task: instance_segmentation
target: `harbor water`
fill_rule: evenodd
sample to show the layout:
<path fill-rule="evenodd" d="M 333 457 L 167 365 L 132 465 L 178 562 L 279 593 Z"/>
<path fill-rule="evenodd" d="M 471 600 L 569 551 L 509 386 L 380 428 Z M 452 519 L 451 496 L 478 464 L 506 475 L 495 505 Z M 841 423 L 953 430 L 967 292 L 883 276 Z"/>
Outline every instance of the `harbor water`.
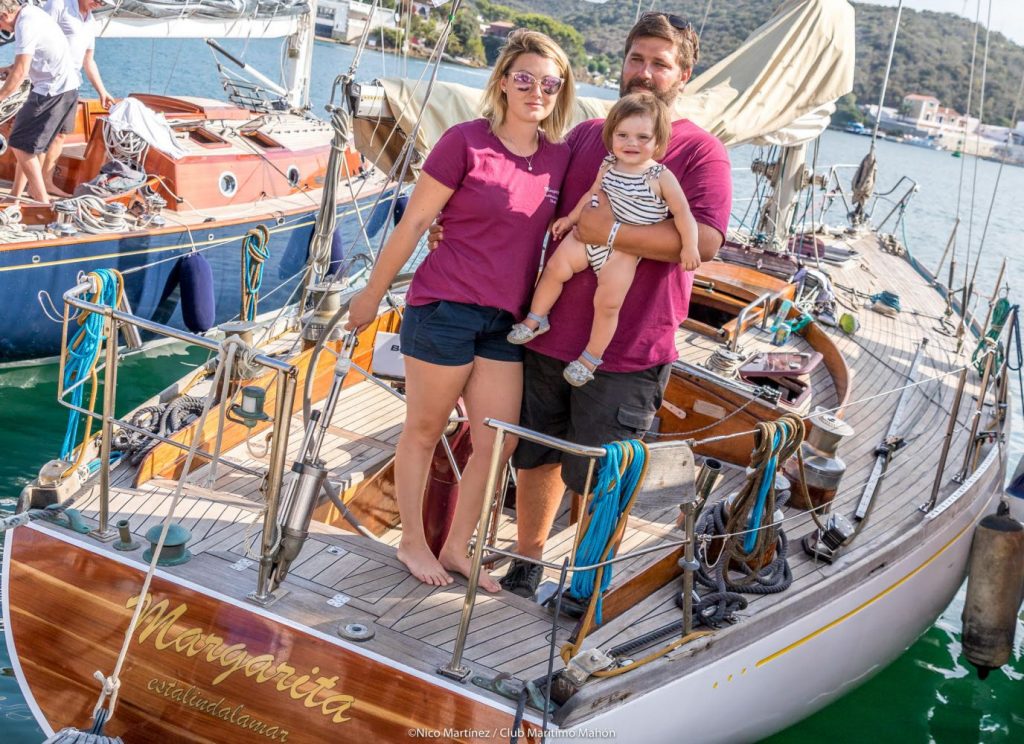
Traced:
<path fill-rule="evenodd" d="M 935 624 L 896 661 L 849 694 L 808 719 L 769 739 L 776 744 L 812 741 L 847 742 L 1024 742 L 1024 628 L 1019 624 L 1013 663 L 980 682 L 960 653 L 961 592 Z M 981 247 L 977 286 L 986 299 L 991 292 L 1003 257 L 1010 258 L 1006 276 L 1012 303 L 1024 299 L 1024 268 L 1018 260 L 1018 241 L 1024 225 L 1024 169 L 971 159 L 955 159 L 948 153 L 887 142 L 878 143 L 879 191 L 885 191 L 906 175 L 921 185 L 897 234 L 924 265 L 934 269 L 947 242 L 960 199 L 959 262 L 963 268 L 969 246 L 972 264 Z M 11 510 L 22 487 L 59 448 L 68 414 L 55 404 L 57 367 L 50 364 L 0 371 L 0 509 Z M 99 40 L 96 54 L 108 89 L 119 97 L 135 91 L 222 98 L 211 51 L 200 40 Z M 198 354 L 175 345 L 129 357 L 119 369 L 119 402 L 126 411 L 153 395 L 202 359 Z M 13 677 L 5 643 L 0 643 L 0 740 L 8 744 L 36 744 L 43 739 Z M 321 116 L 335 76 L 350 68 L 352 48 L 319 42 L 314 53 L 314 79 L 311 93 L 315 113 Z M 868 138 L 828 131 L 822 136 L 818 165 L 856 165 L 868 150 Z M 419 77 L 425 65 L 369 50 L 360 66 L 360 80 L 389 74 Z M 735 171 L 734 219 L 738 224 L 754 191 L 754 180 L 746 170 L 757 151 L 750 146 L 730 151 Z M 280 45 L 262 40 L 224 44 L 271 76 L 278 70 Z M 1024 449 L 1020 389 L 1014 391 L 1014 438 L 1008 445 L 1011 471 Z M 444 65 L 439 78 L 481 87 L 488 71 Z M 38 307 L 18 308 L 1 305 L 0 314 L 39 312 Z M 614 97 L 614 92 L 585 86 L 580 94 Z M 11 46 L 0 49 L 0 64 L 10 63 Z M 980 242 L 991 203 L 991 219 L 984 242 Z M 847 189 L 853 170 L 841 171 Z M 785 690 L 765 690 L 765 695 L 786 695 Z M 829 221 L 838 225 L 841 215 L 834 212 Z M 1000 184 L 993 203 L 993 188 L 998 177 Z M 679 741 L 690 741 L 683 730 Z M 880 205 L 876 215 L 889 211 Z"/>

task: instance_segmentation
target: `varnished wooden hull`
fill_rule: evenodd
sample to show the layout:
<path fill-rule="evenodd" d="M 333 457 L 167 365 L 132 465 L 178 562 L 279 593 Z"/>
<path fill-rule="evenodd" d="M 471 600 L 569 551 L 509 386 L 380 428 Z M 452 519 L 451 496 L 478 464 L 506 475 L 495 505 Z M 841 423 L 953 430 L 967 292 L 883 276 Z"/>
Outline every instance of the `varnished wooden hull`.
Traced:
<path fill-rule="evenodd" d="M 500 709 L 466 687 L 400 667 L 334 636 L 335 624 L 323 623 L 319 629 L 300 628 L 230 598 L 214 596 L 182 580 L 158 574 L 152 585 L 151 600 L 134 635 L 124 670 L 116 713 L 105 729 L 132 744 L 190 742 L 392 742 L 417 736 L 445 741 L 508 740 L 513 718 L 512 709 Z M 41 721 L 54 730 L 67 726 L 87 727 L 99 690 L 93 672 L 111 673 L 144 575 L 140 564 L 119 560 L 44 528 L 21 528 L 9 535 L 4 575 L 4 597 L 11 656 L 26 695 Z"/>

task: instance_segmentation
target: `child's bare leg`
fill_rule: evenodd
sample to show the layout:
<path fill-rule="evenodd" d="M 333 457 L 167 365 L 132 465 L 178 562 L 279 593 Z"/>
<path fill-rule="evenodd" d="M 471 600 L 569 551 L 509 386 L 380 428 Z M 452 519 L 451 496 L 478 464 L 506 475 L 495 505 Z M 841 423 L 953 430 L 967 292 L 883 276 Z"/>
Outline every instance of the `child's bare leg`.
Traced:
<path fill-rule="evenodd" d="M 557 300 L 565 283 L 575 274 L 585 269 L 588 265 L 585 246 L 569 233 L 548 261 L 534 292 L 530 310 L 532 314 L 542 317 L 546 316 Z M 539 326 L 538 322 L 532 318 L 525 318 L 523 324 L 534 330 Z"/>
<path fill-rule="evenodd" d="M 598 274 L 598 285 L 594 299 L 594 318 L 590 337 L 585 351 L 594 358 L 601 359 L 616 332 L 620 309 L 635 275 L 637 259 L 630 255 L 618 252 L 613 252 Z M 595 365 L 581 355 L 580 360 L 591 371 L 595 370 Z"/>

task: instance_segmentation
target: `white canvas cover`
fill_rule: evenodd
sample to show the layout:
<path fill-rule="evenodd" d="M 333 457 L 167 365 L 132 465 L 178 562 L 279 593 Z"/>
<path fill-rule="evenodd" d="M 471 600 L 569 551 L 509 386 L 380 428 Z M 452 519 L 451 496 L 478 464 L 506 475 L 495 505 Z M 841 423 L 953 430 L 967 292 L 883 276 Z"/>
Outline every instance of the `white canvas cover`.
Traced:
<path fill-rule="evenodd" d="M 834 101 L 852 90 L 854 67 L 854 10 L 846 0 L 786 0 L 766 23 L 754 31 L 742 46 L 688 83 L 677 103 L 677 111 L 718 136 L 728 147 L 751 142 L 790 145 L 815 138 L 827 125 Z M 412 132 L 423 103 L 426 85 L 399 79 L 379 80 L 402 136 L 389 136 L 391 127 L 371 119 L 355 120 L 356 146 L 383 169 L 389 169 L 405 136 Z M 415 148 L 423 157 L 448 127 L 479 116 L 481 91 L 457 84 L 437 82 L 422 118 Z M 581 97 L 573 121 L 605 116 L 613 101 Z"/>

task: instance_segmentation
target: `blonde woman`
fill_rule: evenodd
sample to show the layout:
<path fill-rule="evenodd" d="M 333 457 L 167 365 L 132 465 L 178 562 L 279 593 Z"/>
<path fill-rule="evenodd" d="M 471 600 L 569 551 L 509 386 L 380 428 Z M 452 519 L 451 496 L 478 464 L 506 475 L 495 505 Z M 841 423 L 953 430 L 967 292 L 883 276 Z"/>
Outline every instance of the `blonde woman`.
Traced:
<path fill-rule="evenodd" d="M 374 319 L 384 293 L 434 219 L 442 214 L 445 230 L 439 245 L 418 268 L 411 285 L 401 331 L 401 347 L 406 359 L 407 417 L 396 453 L 396 488 L 403 532 L 397 556 L 421 582 L 438 586 L 452 583 L 451 571 L 464 575 L 471 569 L 466 549 L 478 518 L 495 433 L 481 422 L 489 417 L 515 423 L 519 418 L 522 390 L 522 350 L 505 339 L 515 320 L 526 311 L 537 273 L 544 237 L 553 218 L 570 153 L 561 140 L 570 121 L 574 98 L 574 81 L 567 55 L 547 35 L 522 29 L 511 34 L 495 66 L 484 93 L 483 118 L 455 125 L 442 136 L 428 157 L 402 219 L 383 248 L 366 288 L 351 301 L 347 329 L 363 329 Z M 465 401 L 474 451 L 463 472 L 453 524 L 437 558 L 427 546 L 422 521 L 422 501 L 432 455 L 459 397 Z M 500 591 L 500 585 L 482 570 L 479 585 L 490 593 Z M 506 460 L 516 443 L 506 440 Z"/>

